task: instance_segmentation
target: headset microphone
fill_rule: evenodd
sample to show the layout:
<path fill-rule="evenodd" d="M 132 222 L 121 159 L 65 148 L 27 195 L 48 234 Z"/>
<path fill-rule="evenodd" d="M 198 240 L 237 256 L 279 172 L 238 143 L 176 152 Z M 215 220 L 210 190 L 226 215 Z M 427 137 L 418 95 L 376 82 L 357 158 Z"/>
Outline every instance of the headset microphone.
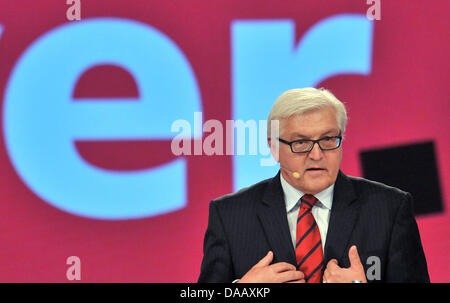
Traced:
<path fill-rule="evenodd" d="M 280 165 L 280 167 L 284 169 L 290 173 L 292 174 L 292 175 L 295 179 L 299 179 L 300 177 L 300 173 L 296 171 L 292 171 L 288 169 L 283 166 Z"/>

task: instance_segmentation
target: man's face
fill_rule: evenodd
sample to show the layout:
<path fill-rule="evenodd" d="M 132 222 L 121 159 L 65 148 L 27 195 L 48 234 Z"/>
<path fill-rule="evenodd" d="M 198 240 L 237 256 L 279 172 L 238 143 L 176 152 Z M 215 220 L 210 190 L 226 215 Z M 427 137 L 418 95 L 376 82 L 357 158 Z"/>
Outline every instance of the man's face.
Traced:
<path fill-rule="evenodd" d="M 342 144 L 338 149 L 332 150 L 322 151 L 317 143 L 309 153 L 293 153 L 289 145 L 279 142 L 279 159 L 282 175 L 287 182 L 304 193 L 311 194 L 316 194 L 333 184 L 336 180 L 342 158 Z M 329 136 L 338 136 L 340 132 L 337 122 L 334 108 L 329 107 L 307 112 L 299 116 L 294 116 L 283 120 L 280 138 L 290 142 L 295 140 L 306 139 L 314 140 Z M 294 178 L 293 173 L 297 171 L 299 178 Z"/>

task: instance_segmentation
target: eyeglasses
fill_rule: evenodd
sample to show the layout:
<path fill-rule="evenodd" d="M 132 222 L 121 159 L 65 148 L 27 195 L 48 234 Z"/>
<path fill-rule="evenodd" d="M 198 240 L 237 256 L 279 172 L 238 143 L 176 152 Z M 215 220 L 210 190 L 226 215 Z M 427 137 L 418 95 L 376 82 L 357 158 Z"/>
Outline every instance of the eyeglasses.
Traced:
<path fill-rule="evenodd" d="M 292 153 L 306 153 L 311 151 L 316 143 L 317 143 L 322 151 L 333 150 L 339 148 L 342 141 L 342 137 L 340 133 L 338 136 L 329 136 L 321 138 L 317 140 L 312 140 L 304 139 L 292 141 L 288 141 L 278 138 L 279 141 L 290 146 Z"/>

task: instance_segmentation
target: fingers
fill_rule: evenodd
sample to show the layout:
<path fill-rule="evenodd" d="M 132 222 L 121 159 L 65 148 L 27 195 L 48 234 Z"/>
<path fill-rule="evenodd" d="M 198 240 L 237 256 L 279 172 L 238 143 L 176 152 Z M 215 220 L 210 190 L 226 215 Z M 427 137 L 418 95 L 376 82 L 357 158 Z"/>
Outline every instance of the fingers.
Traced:
<path fill-rule="evenodd" d="M 324 272 L 323 277 L 322 279 L 323 283 L 328 283 L 332 282 L 330 271 L 331 270 L 326 269 Z"/>
<path fill-rule="evenodd" d="M 280 262 L 273 264 L 270 263 L 273 261 L 274 256 L 272 251 L 269 251 L 266 256 L 265 256 L 257 263 L 253 267 L 241 280 L 240 282 L 248 281 L 246 282 L 255 281 L 268 281 L 280 283 L 288 282 L 291 283 L 305 283 L 305 277 L 303 272 L 297 270 L 295 266 L 289 263 L 285 262 Z M 257 276 L 265 275 L 264 279 L 254 278 Z"/>
<path fill-rule="evenodd" d="M 326 283 L 333 283 L 334 281 L 334 279 L 335 273 L 341 269 L 338 264 L 338 261 L 335 259 L 331 259 L 327 264 L 326 268 L 323 275 L 323 282 Z"/>
<path fill-rule="evenodd" d="M 271 265 L 271 266 L 274 272 L 281 273 L 281 272 L 290 271 L 295 271 L 296 269 L 297 268 L 293 265 L 289 263 L 285 262 L 281 262 Z"/>
<path fill-rule="evenodd" d="M 279 283 L 280 282 L 299 283 L 304 283 L 305 281 L 305 276 L 303 272 L 296 270 L 290 270 L 278 274 Z"/>
<path fill-rule="evenodd" d="M 350 267 L 355 267 L 355 266 L 359 267 L 362 266 L 359 255 L 357 249 L 358 248 L 354 245 L 350 247 L 348 255 L 349 257 L 350 263 Z"/>
<path fill-rule="evenodd" d="M 326 270 L 333 270 L 337 268 L 339 268 L 338 263 L 339 262 L 335 259 L 332 259 L 327 263 Z"/>
<path fill-rule="evenodd" d="M 270 265 L 270 264 L 273 260 L 273 252 L 271 251 L 269 251 L 266 256 L 261 259 L 254 267 L 262 267 Z"/>
<path fill-rule="evenodd" d="M 360 280 L 364 282 L 366 281 L 365 276 L 363 265 L 361 263 L 357 249 L 358 248 L 354 245 L 349 248 L 348 255 L 350 263 L 350 268 L 343 268 L 339 267 L 337 260 L 333 259 L 328 262 L 326 269 L 323 276 L 323 281 L 326 283 L 349 283 L 354 280 Z"/>
<path fill-rule="evenodd" d="M 322 280 L 323 280 L 323 283 L 335 283 L 339 281 L 339 276 L 342 269 L 338 266 L 334 267 L 335 265 L 333 261 L 333 264 L 330 269 L 328 266 L 324 272 Z"/>
<path fill-rule="evenodd" d="M 305 283 L 307 282 L 303 279 L 296 281 L 289 281 L 285 283 Z"/>

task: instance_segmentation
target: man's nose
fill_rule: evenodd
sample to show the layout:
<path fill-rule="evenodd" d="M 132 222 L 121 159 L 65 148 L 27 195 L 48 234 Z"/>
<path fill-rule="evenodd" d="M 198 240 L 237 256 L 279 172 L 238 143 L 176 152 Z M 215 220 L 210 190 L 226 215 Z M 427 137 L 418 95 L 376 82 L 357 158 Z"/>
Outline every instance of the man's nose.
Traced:
<path fill-rule="evenodd" d="M 322 159 L 323 155 L 323 151 L 320 148 L 320 147 L 318 143 L 315 143 L 312 149 L 308 154 L 308 157 L 313 160 L 318 160 Z"/>

